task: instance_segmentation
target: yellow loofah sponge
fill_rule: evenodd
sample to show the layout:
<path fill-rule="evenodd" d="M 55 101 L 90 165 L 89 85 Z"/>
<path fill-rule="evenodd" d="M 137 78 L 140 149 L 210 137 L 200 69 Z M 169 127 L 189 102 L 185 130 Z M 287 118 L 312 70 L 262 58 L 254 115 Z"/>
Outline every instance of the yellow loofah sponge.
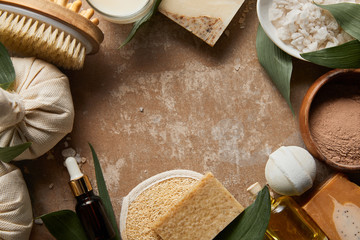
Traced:
<path fill-rule="evenodd" d="M 194 185 L 184 197 L 155 224 L 154 227 L 155 232 L 164 240 L 211 240 L 238 216 L 244 209 L 242 205 L 236 201 L 236 200 L 211 173 L 207 173 L 201 180 Z"/>

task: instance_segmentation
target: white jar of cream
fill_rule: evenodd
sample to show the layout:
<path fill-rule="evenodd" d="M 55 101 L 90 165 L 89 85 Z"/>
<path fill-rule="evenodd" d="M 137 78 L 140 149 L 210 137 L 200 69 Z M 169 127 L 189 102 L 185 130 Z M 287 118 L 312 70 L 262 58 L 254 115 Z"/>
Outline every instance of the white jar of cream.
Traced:
<path fill-rule="evenodd" d="M 125 24 L 134 22 L 138 20 L 144 16 L 151 8 L 154 3 L 154 0 L 86 0 L 92 8 L 106 19 L 112 22 L 121 24 Z"/>

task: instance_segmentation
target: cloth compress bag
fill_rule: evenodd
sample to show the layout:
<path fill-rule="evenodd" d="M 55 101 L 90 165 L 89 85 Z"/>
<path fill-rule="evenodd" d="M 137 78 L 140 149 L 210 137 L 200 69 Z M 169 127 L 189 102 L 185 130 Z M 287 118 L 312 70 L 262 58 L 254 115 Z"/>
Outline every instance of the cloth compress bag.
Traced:
<path fill-rule="evenodd" d="M 0 239 L 5 240 L 25 240 L 29 239 L 33 220 L 31 203 L 27 187 L 20 170 L 13 165 L 4 163 L 0 161 L 0 235 Z"/>
<path fill-rule="evenodd" d="M 16 77 L 14 84 L 6 91 L 0 88 L 0 147 L 12 146 L 27 142 L 31 142 L 32 146 L 14 160 L 33 159 L 39 157 L 48 151 L 53 147 L 68 133 L 72 131 L 74 116 L 74 109 L 69 85 L 68 78 L 54 66 L 41 60 L 33 58 L 12 58 L 13 64 L 15 69 Z"/>

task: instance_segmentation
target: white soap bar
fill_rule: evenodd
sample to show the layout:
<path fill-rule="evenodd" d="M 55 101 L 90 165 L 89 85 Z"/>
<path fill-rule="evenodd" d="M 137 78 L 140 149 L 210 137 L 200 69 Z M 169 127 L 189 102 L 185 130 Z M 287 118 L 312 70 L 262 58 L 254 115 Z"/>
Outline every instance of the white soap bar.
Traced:
<path fill-rule="evenodd" d="M 213 46 L 219 38 L 244 2 L 244 0 L 163 0 L 159 7 L 159 11 L 203 40 L 211 46 Z"/>
<path fill-rule="evenodd" d="M 268 183 L 271 188 L 276 192 L 280 194 L 289 196 L 296 195 L 300 195 L 312 187 L 315 178 L 316 172 L 316 166 L 315 161 L 311 154 L 306 150 L 302 148 L 295 146 L 290 146 L 286 147 L 281 147 L 271 154 L 265 168 L 265 176 Z"/>

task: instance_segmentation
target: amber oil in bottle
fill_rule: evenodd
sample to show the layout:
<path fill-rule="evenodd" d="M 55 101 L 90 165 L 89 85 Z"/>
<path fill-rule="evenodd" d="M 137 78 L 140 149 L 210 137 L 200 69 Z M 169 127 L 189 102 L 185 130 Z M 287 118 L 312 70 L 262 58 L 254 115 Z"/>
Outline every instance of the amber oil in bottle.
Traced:
<path fill-rule="evenodd" d="M 322 231 L 317 225 L 307 214 L 291 197 L 283 196 L 276 199 L 270 196 L 271 202 L 271 212 L 269 224 L 265 234 L 265 239 L 274 240 L 326 240 L 328 239 Z M 258 182 L 248 188 L 248 191 L 255 196 L 262 189 Z"/>
<path fill-rule="evenodd" d="M 100 197 L 96 196 L 93 191 L 90 181 L 86 175 L 82 174 L 78 166 L 75 158 L 70 157 L 66 159 L 65 164 L 69 172 L 70 176 L 70 186 L 74 195 L 77 200 L 76 208 L 76 212 L 87 235 L 89 239 L 94 240 L 109 240 L 115 238 L 115 232 L 108 218 Z"/>

